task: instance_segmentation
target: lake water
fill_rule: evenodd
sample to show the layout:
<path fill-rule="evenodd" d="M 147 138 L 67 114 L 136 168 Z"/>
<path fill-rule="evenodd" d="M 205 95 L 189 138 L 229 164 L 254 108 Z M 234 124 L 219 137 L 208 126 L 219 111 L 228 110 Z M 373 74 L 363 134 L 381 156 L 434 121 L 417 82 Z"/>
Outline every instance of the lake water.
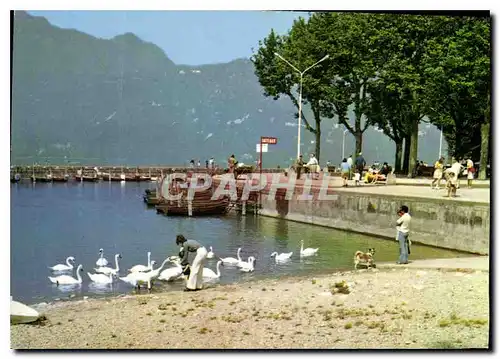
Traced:
<path fill-rule="evenodd" d="M 26 182 L 11 185 L 11 294 L 15 299 L 30 304 L 72 297 L 114 295 L 133 292 L 133 288 L 119 280 L 110 287 L 95 287 L 87 276 L 87 272 L 93 273 L 99 248 L 103 248 L 105 256 L 114 268 L 114 254 L 119 253 L 124 257 L 120 260 L 120 275 L 124 276 L 134 264 L 147 264 L 147 252 L 152 251 L 151 259 L 160 264 L 167 256 L 179 254 L 175 242 L 175 235 L 181 233 L 189 238 L 198 240 L 207 247 L 212 246 L 215 254 L 221 257 L 236 257 L 237 248 L 242 247 L 241 256 L 245 260 L 251 255 L 257 258 L 254 273 L 242 273 L 236 267 L 222 266 L 219 283 L 226 283 L 294 274 L 305 274 L 337 269 L 353 269 L 353 255 L 356 250 L 364 251 L 372 247 L 376 249 L 375 261 L 397 261 L 398 249 L 396 241 L 386 240 L 315 226 L 253 215 L 241 216 L 230 214 L 224 217 L 186 218 L 157 215 L 155 209 L 148 209 L 141 199 L 146 188 L 154 188 L 152 183 L 80 183 L 76 182 L 47 184 Z M 76 288 L 57 287 L 47 279 L 51 273 L 48 267 L 65 261 L 68 256 L 76 257 L 75 266 L 83 264 L 83 284 Z M 410 259 L 458 257 L 465 254 L 413 244 Z M 320 248 L 317 256 L 304 259 L 299 259 L 300 239 L 305 240 L 304 247 Z M 273 251 L 294 253 L 289 263 L 277 265 L 270 255 Z M 183 282 L 160 284 L 160 290 L 179 290 L 183 288 Z M 209 260 L 207 266 L 215 271 L 216 260 Z"/>

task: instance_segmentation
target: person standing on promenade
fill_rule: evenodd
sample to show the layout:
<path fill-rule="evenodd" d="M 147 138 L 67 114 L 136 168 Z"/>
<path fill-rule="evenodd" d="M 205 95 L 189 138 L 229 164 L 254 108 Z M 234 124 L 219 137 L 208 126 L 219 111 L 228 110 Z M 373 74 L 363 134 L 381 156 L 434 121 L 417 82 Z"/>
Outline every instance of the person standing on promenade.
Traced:
<path fill-rule="evenodd" d="M 363 156 L 361 151 L 355 161 L 356 168 L 360 174 L 360 177 L 363 177 L 363 173 L 366 162 Z"/>
<path fill-rule="evenodd" d="M 472 188 L 472 182 L 474 178 L 474 176 L 475 170 L 473 161 L 469 158 L 466 163 L 467 169 L 467 186 L 469 189 Z"/>
<path fill-rule="evenodd" d="M 455 174 L 456 182 L 456 189 L 459 189 L 460 187 L 460 176 L 462 173 L 463 166 L 461 165 L 459 161 L 455 158 L 454 160 L 453 158 L 453 163 L 450 169 Z"/>
<path fill-rule="evenodd" d="M 431 189 L 436 188 L 434 189 L 439 189 L 440 184 L 443 176 L 443 169 L 444 157 L 440 157 L 435 163 L 434 168 L 433 180 L 431 184 Z"/>
<path fill-rule="evenodd" d="M 349 178 L 351 168 L 349 164 L 348 163 L 346 158 L 345 157 L 342 161 L 341 166 L 341 176 L 343 180 L 343 187 L 347 187 L 348 186 L 348 182 L 347 182 Z"/>
<path fill-rule="evenodd" d="M 410 249 L 409 232 L 409 228 L 411 220 L 411 217 L 407 206 L 403 204 L 397 214 L 401 217 L 397 221 L 397 238 L 399 245 L 400 251 L 399 260 L 396 264 L 408 264 L 408 258 Z"/>
<path fill-rule="evenodd" d="M 296 174 L 296 179 L 300 179 L 302 170 L 304 166 L 303 158 L 302 154 L 300 154 L 298 159 L 295 160 L 294 167 Z"/>
<path fill-rule="evenodd" d="M 456 197 L 458 179 L 456 174 L 453 170 L 453 168 L 448 168 L 444 173 L 446 181 L 446 187 L 448 191 L 447 196 L 448 197 L 452 197 L 450 196 Z"/>
<path fill-rule="evenodd" d="M 349 175 L 349 180 L 351 180 L 353 175 L 353 162 L 352 155 L 351 153 L 347 159 L 347 163 L 348 163 L 350 168 Z"/>
<path fill-rule="evenodd" d="M 187 281 L 185 291 L 192 291 L 201 290 L 203 287 L 203 268 L 206 261 L 208 252 L 204 246 L 195 240 L 187 240 L 182 234 L 176 236 L 176 245 L 181 246 L 181 250 L 178 256 L 182 258 L 181 264 L 183 268 L 183 272 L 185 272 L 189 263 L 188 260 L 188 256 L 189 252 L 196 252 L 196 255 L 190 268 L 190 272 Z"/>

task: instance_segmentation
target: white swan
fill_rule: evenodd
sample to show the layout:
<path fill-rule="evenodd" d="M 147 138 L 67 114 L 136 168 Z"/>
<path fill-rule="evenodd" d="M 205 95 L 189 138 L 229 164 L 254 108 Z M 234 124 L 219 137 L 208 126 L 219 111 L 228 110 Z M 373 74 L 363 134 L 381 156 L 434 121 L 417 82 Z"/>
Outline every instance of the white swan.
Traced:
<path fill-rule="evenodd" d="M 106 266 L 108 263 L 107 259 L 103 257 L 103 250 L 101 247 L 99 250 L 100 258 L 96 261 L 96 265 L 99 266 Z"/>
<path fill-rule="evenodd" d="M 319 248 L 308 248 L 304 249 L 303 246 L 304 242 L 305 241 L 301 240 L 301 244 L 300 255 L 302 257 L 312 256 L 318 253 Z"/>
<path fill-rule="evenodd" d="M 220 272 L 220 266 L 224 264 L 223 263 L 221 260 L 219 260 L 216 265 L 216 269 L 217 273 L 216 273 L 212 270 L 209 268 L 203 268 L 203 278 L 206 279 L 215 279 L 220 278 L 221 273 Z"/>
<path fill-rule="evenodd" d="M 123 281 L 138 287 L 139 290 L 141 284 L 147 284 L 148 289 L 151 289 L 151 284 L 153 280 L 159 277 L 161 271 L 164 266 L 170 259 L 168 258 L 163 261 L 162 265 L 158 268 L 147 272 L 136 272 L 128 274 L 126 277 L 120 277 L 119 279 Z"/>
<path fill-rule="evenodd" d="M 177 279 L 181 279 L 183 273 L 181 264 L 177 261 L 171 260 L 169 261 L 175 265 L 176 266 L 169 268 L 168 268 L 162 271 L 158 277 L 159 280 L 170 281 L 176 280 Z"/>
<path fill-rule="evenodd" d="M 136 265 L 129 269 L 129 272 L 133 273 L 134 272 L 143 272 L 152 270 L 151 259 L 151 252 L 147 252 L 148 262 L 147 266 L 141 265 Z"/>
<path fill-rule="evenodd" d="M 210 248 L 210 250 L 207 254 L 207 259 L 212 259 L 214 258 L 214 254 L 212 246 L 208 247 Z"/>
<path fill-rule="evenodd" d="M 271 257 L 275 257 L 276 262 L 289 260 L 291 257 L 293 253 L 294 252 L 284 253 L 278 254 L 277 252 L 273 252 L 271 255 Z"/>
<path fill-rule="evenodd" d="M 92 282 L 102 284 L 109 284 L 113 283 L 113 273 L 110 272 L 108 275 L 104 274 L 92 274 L 87 272 L 88 275 Z"/>
<path fill-rule="evenodd" d="M 248 272 L 252 272 L 254 271 L 254 267 L 255 257 L 251 256 L 248 258 L 248 262 L 241 262 L 237 265 L 239 266 L 241 271 Z"/>
<path fill-rule="evenodd" d="M 119 265 L 118 261 L 119 257 L 120 259 L 122 258 L 120 254 L 116 254 L 115 257 L 115 264 L 116 268 L 115 269 L 108 267 L 102 267 L 94 268 L 95 272 L 98 273 L 106 274 L 106 275 L 111 273 L 112 274 L 116 275 L 119 271 Z"/>
<path fill-rule="evenodd" d="M 58 285 L 69 285 L 80 284 L 82 283 L 82 279 L 79 272 L 84 270 L 83 269 L 83 265 L 80 264 L 77 268 L 76 273 L 76 280 L 74 277 L 67 275 L 63 275 L 55 277 L 48 277 L 50 281 L 54 284 Z"/>
<path fill-rule="evenodd" d="M 70 262 L 73 261 L 74 263 L 75 259 L 75 258 L 71 256 L 69 256 L 66 260 L 67 265 L 62 264 L 58 264 L 48 268 L 52 270 L 53 271 L 68 271 L 73 269 L 74 268 L 72 263 Z"/>
<path fill-rule="evenodd" d="M 229 257 L 221 258 L 224 264 L 231 265 L 238 265 L 242 260 L 240 256 L 241 248 L 238 248 L 237 253 L 237 258 L 231 257 Z"/>

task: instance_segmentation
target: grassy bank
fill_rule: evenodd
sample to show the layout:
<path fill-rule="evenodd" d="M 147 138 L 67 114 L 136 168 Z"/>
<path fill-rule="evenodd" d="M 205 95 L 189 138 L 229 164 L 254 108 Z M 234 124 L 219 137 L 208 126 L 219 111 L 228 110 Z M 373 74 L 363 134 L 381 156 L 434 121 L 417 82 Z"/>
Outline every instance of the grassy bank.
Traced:
<path fill-rule="evenodd" d="M 488 347 L 489 313 L 489 274 L 484 272 L 451 272 L 399 268 L 393 269 L 339 273 L 308 278 L 285 278 L 216 287 L 193 293 L 177 292 L 157 293 L 116 298 L 63 303 L 47 308 L 44 313 L 48 319 L 39 324 L 11 326 L 11 347 L 15 349 L 90 348 L 106 349 L 187 348 L 445 348 L 484 348 Z M 347 283 L 349 290 L 340 289 L 349 294 L 337 293 L 342 282 Z"/>

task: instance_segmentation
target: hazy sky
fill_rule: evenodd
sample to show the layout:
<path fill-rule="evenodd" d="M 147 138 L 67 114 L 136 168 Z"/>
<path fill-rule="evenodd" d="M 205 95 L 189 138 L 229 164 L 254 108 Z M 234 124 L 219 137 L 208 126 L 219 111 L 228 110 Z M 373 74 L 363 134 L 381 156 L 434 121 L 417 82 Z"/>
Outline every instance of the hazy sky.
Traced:
<path fill-rule="evenodd" d="M 55 25 L 64 28 L 73 28 L 97 37 L 108 38 L 127 32 L 132 32 L 142 39 L 154 43 L 163 49 L 169 58 L 177 64 L 197 65 L 212 63 L 226 62 L 243 57 L 250 57 L 252 53 L 251 48 L 258 46 L 258 41 L 264 38 L 273 27 L 278 33 L 285 33 L 291 26 L 294 19 L 300 16 L 307 16 L 307 13 L 291 12 L 226 11 L 225 11 L 29 11 L 32 15 L 43 16 Z"/>

